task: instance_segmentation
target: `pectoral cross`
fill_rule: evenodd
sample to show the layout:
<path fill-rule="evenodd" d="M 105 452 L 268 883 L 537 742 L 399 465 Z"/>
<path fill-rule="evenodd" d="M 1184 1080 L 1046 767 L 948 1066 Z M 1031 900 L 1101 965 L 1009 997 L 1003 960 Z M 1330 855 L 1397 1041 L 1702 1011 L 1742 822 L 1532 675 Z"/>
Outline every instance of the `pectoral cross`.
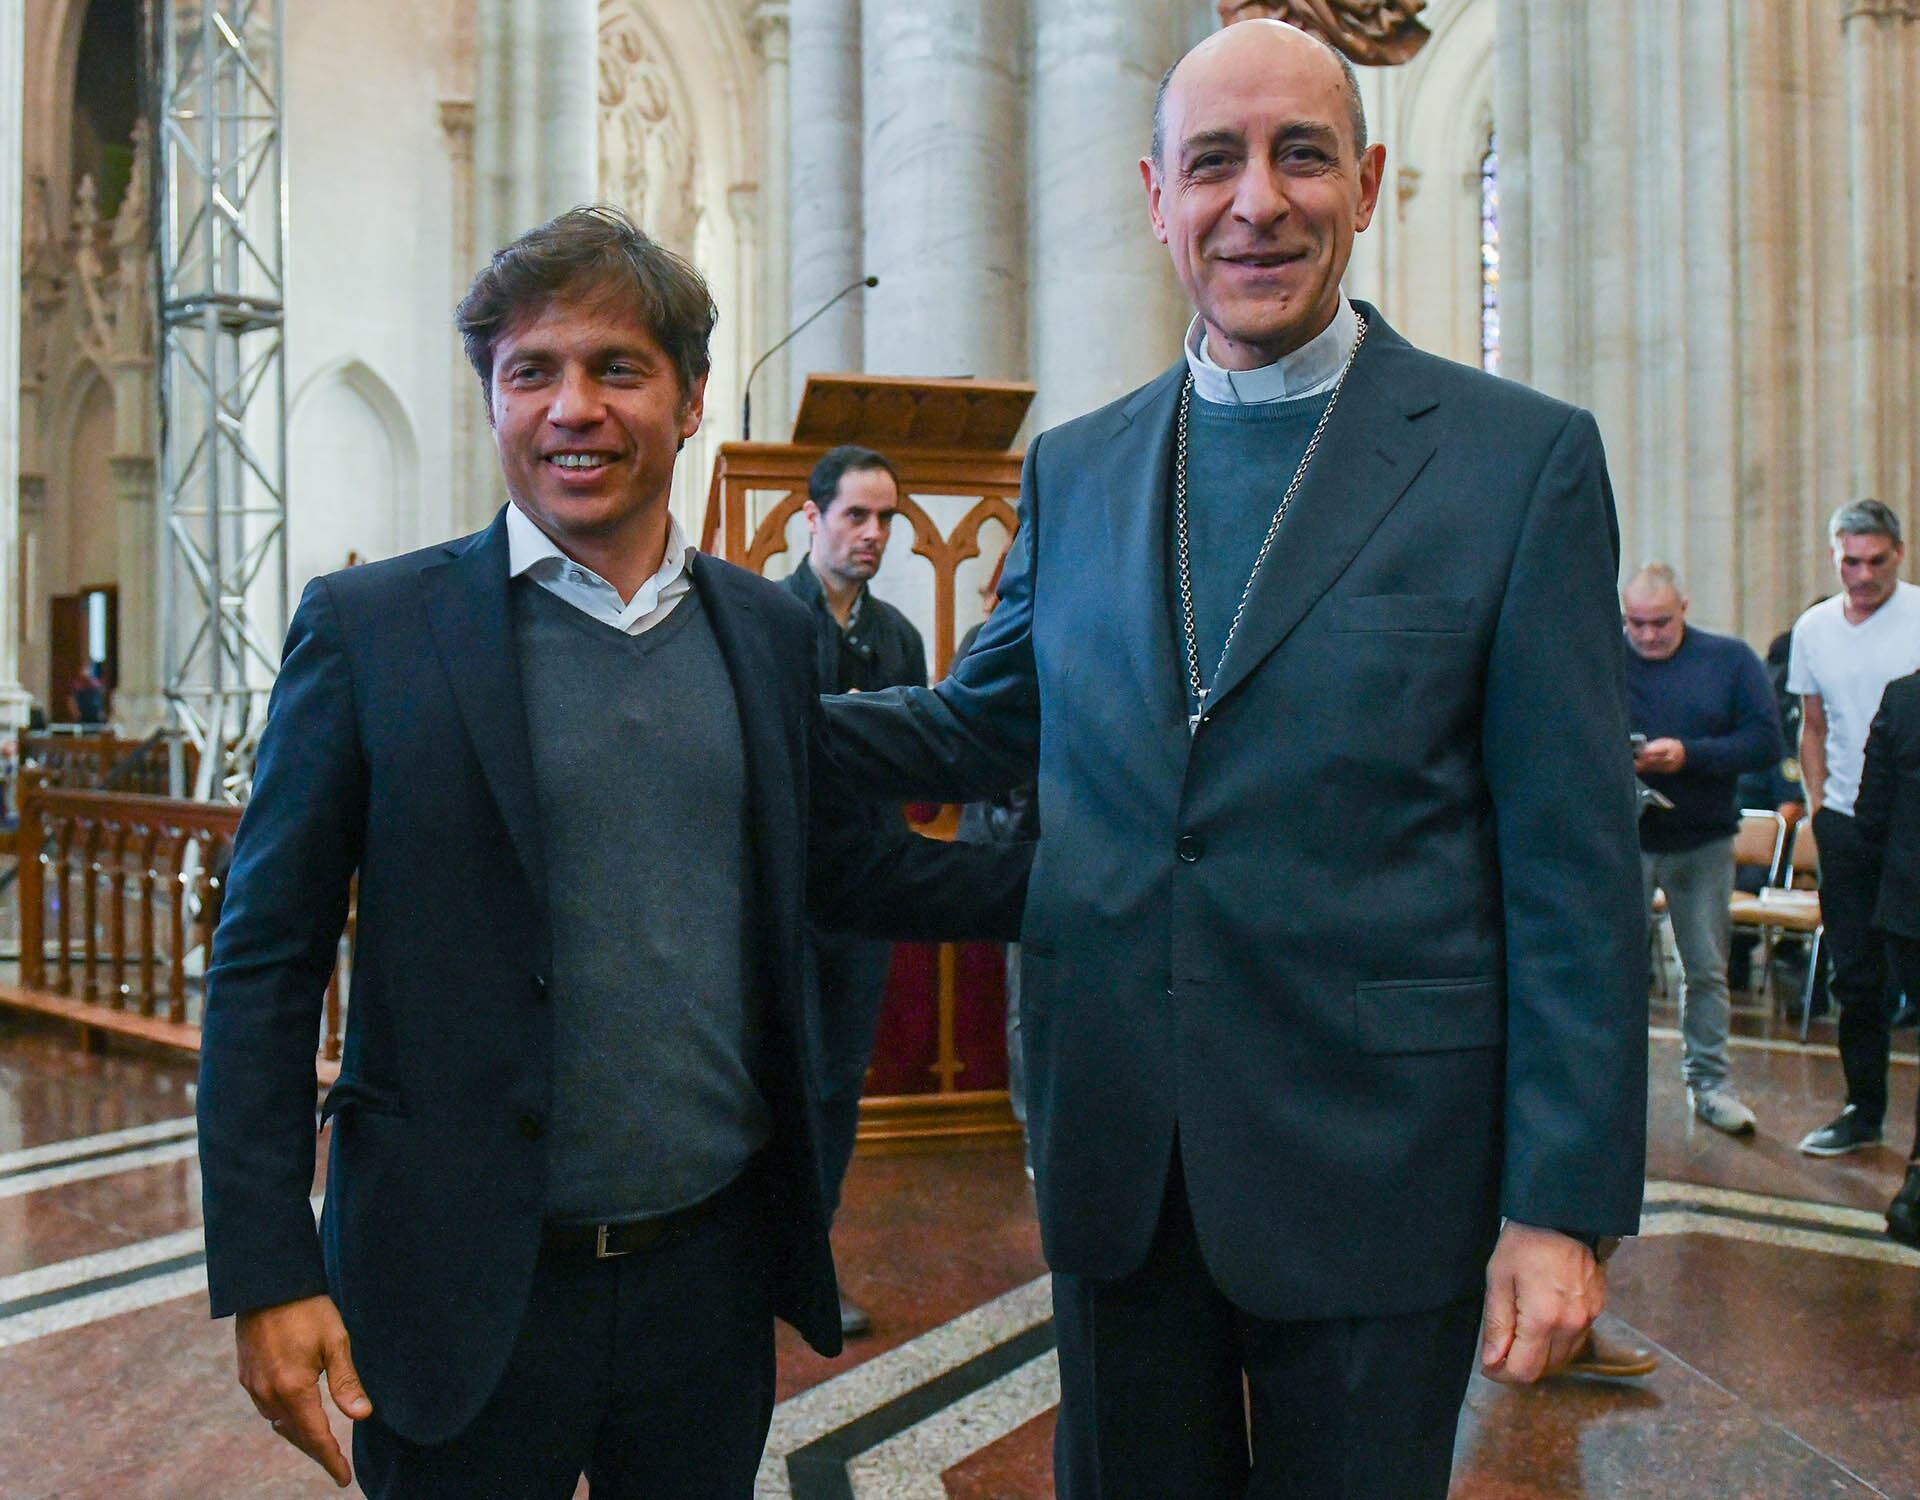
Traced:
<path fill-rule="evenodd" d="M 1205 716 L 1205 701 L 1210 689 L 1202 689 L 1197 693 L 1195 710 L 1188 716 L 1188 722 L 1190 737 L 1197 737 L 1197 732 Z"/>

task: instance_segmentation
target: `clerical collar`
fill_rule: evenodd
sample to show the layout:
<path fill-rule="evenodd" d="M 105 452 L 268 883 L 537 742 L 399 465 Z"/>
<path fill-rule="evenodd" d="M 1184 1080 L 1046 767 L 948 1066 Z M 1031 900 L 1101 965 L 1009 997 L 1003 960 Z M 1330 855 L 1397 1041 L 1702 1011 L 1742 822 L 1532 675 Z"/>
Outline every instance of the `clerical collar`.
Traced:
<path fill-rule="evenodd" d="M 1248 370 L 1227 370 L 1213 361 L 1206 349 L 1205 326 L 1198 315 L 1191 321 L 1185 341 L 1185 351 L 1196 394 L 1203 400 L 1223 405 L 1262 404 L 1325 394 L 1339 380 L 1358 337 L 1358 317 L 1344 293 L 1334 317 L 1326 329 L 1300 348 L 1267 365 Z"/>

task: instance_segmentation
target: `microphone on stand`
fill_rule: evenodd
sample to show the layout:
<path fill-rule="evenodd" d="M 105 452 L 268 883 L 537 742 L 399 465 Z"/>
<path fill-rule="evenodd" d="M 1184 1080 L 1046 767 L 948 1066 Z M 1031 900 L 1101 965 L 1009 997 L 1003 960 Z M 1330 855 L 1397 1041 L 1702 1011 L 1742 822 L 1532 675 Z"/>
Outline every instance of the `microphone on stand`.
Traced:
<path fill-rule="evenodd" d="M 872 288 L 879 284 L 878 275 L 868 275 L 853 282 L 833 295 L 829 300 L 790 331 L 757 359 L 750 369 L 743 385 L 743 441 L 751 439 L 751 417 L 750 388 L 753 377 L 766 362 L 827 311 L 852 292 L 863 287 Z"/>

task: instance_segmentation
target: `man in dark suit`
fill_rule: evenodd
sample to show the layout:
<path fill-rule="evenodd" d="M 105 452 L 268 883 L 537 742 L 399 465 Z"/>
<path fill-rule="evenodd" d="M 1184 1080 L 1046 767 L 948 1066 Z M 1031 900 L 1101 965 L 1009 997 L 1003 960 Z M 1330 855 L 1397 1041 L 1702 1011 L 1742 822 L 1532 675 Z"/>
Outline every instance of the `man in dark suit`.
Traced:
<path fill-rule="evenodd" d="M 945 800 L 977 799 L 1038 770 L 1040 838 L 1022 938 L 1023 1011 L 1039 1213 L 1054 1285 L 1062 1390 L 1055 1477 L 1065 1500 L 1141 1497 L 1442 1497 L 1482 1310 L 1481 1368 L 1496 1378 L 1531 1382 L 1574 1355 L 1604 1300 L 1604 1241 L 1638 1227 L 1646 1081 L 1644 931 L 1616 596 L 1617 536 L 1598 433 L 1588 413 L 1414 350 L 1338 283 L 1382 179 L 1350 68 L 1305 32 L 1252 20 L 1216 33 L 1169 74 L 1144 175 L 1152 224 L 1199 311 L 1182 361 L 1133 395 L 1036 438 L 1026 454 L 1021 520 L 995 609 L 972 650 L 940 686 L 831 700 L 832 753 L 878 791 Z"/>
<path fill-rule="evenodd" d="M 881 563 L 899 503 L 898 475 L 883 454 L 847 443 L 828 450 L 810 470 L 804 512 L 811 537 L 808 550 L 785 584 L 811 615 L 817 658 L 817 678 L 825 692 L 871 691 L 890 686 L 927 684 L 927 663 L 922 636 L 901 611 L 875 595 L 868 585 Z M 822 1147 L 829 1215 L 835 1214 L 856 1142 L 860 1104 L 891 965 L 892 945 L 853 934 L 817 931 L 811 934 L 819 1001 L 822 1112 L 826 1130 Z M 868 1313 L 842 1294 L 842 1333 L 855 1338 L 872 1330 Z"/>
<path fill-rule="evenodd" d="M 1017 855 L 929 846 L 859 805 L 809 745 L 821 726 L 806 613 L 777 586 L 691 552 L 667 510 L 675 453 L 700 422 L 714 309 L 700 276 L 609 210 L 573 210 L 496 254 L 460 306 L 461 333 L 482 385 L 511 504 L 478 536 L 314 581 L 293 620 L 209 971 L 199 1104 L 209 1282 L 215 1315 L 235 1314 L 241 1383 L 278 1432 L 348 1483 L 315 1386 L 320 1373 L 354 1427 L 354 1461 L 367 1494 L 399 1500 L 570 1497 L 584 1470 L 597 1497 L 746 1497 L 771 1417 L 776 1313 L 827 1354 L 840 1347 L 801 964 L 804 909 L 852 912 L 905 936 L 1012 935 L 1024 887 Z M 333 1121 L 325 1213 L 312 1218 L 314 1044 L 323 991 L 357 874 L 357 943 L 341 1075 L 320 1112 Z"/>
<path fill-rule="evenodd" d="M 1920 671 L 1894 680 L 1886 688 L 1865 745 L 1862 775 L 1853 813 L 1861 843 L 1880 864 L 1880 876 L 1872 924 L 1885 938 L 1891 970 L 1908 1003 L 1920 1003 L 1920 676 Z M 1920 1109 L 1917 1105 L 1916 1133 L 1904 1183 L 1888 1210 L 1888 1233 L 1905 1243 L 1920 1248 Z M 1883 1040 L 1880 1070 L 1884 1098 L 1887 1063 Z"/>

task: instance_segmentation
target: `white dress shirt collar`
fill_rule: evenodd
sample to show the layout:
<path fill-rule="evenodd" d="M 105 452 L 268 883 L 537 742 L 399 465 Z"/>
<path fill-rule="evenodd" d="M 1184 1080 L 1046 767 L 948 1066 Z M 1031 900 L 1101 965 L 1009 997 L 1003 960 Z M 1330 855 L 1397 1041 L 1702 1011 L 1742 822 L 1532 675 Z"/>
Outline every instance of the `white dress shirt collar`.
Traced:
<path fill-rule="evenodd" d="M 1204 322 L 1196 315 L 1189 326 L 1184 348 L 1198 397 L 1221 405 L 1260 404 L 1324 394 L 1338 381 L 1358 337 L 1358 316 L 1343 292 L 1335 316 L 1327 328 L 1303 346 L 1271 364 L 1248 370 L 1228 370 L 1215 363 L 1207 351 Z"/>
<path fill-rule="evenodd" d="M 526 574 L 552 594 L 613 628 L 637 635 L 664 618 L 692 586 L 687 567 L 691 550 L 676 520 L 670 514 L 665 549 L 659 569 L 641 585 L 630 601 L 623 603 L 616 589 L 592 569 L 570 558 L 512 501 L 506 507 L 510 579 Z"/>

